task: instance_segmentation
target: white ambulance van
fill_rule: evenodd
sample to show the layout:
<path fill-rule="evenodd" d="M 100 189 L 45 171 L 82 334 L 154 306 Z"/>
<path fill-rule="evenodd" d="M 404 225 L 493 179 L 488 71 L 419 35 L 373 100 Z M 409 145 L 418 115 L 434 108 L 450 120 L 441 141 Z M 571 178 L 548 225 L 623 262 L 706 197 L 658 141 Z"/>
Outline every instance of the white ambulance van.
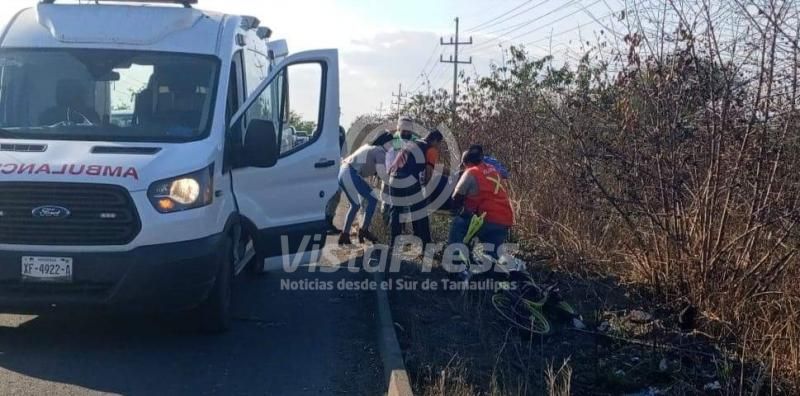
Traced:
<path fill-rule="evenodd" d="M 301 261 L 313 255 L 330 228 L 337 195 L 337 175 L 340 158 L 338 51 L 318 50 L 289 55 L 285 41 L 270 41 L 271 31 L 253 17 L 206 12 L 193 7 L 198 0 L 143 2 L 138 1 L 81 3 L 44 0 L 18 13 L 0 35 L 0 312 L 35 313 L 59 307 L 79 307 L 192 312 L 201 330 L 222 331 L 229 325 L 232 279 L 248 266 L 258 272 L 284 259 Z M 298 130 L 309 131 L 304 140 L 283 136 Z"/>

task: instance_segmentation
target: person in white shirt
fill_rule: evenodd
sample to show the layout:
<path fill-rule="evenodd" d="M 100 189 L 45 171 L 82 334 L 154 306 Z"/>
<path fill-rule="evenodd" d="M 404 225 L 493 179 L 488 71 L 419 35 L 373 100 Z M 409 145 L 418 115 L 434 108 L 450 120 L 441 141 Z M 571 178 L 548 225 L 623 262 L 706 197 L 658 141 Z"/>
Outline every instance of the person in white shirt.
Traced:
<path fill-rule="evenodd" d="M 382 133 L 370 143 L 359 148 L 349 156 L 343 160 L 339 175 L 339 185 L 350 203 L 350 207 L 346 215 L 345 223 L 338 241 L 339 245 L 348 245 L 352 243 L 350 238 L 351 228 L 357 214 L 361 207 L 361 198 L 365 203 L 364 220 L 358 234 L 359 241 L 369 240 L 374 243 L 378 240 L 369 230 L 374 213 L 378 202 L 377 198 L 373 196 L 372 189 L 365 179 L 377 175 L 379 166 L 384 164 L 387 150 L 391 147 L 392 135 L 388 133 Z"/>

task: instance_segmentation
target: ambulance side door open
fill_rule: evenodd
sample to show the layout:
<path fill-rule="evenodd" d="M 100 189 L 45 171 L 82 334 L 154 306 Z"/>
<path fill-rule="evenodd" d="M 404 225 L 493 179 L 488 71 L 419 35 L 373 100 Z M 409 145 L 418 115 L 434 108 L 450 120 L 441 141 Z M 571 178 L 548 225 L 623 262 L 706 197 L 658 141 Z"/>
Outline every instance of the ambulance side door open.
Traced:
<path fill-rule="evenodd" d="M 255 243 L 260 256 L 267 259 L 266 269 L 272 269 L 286 257 L 306 263 L 324 241 L 329 225 L 326 219 L 326 207 L 338 190 L 337 176 L 340 163 L 339 134 L 339 78 L 337 50 L 314 50 L 291 55 L 275 66 L 231 120 L 229 135 L 234 136 L 233 141 L 242 143 L 234 156 L 232 174 L 234 191 L 240 214 L 251 222 L 256 229 Z"/>

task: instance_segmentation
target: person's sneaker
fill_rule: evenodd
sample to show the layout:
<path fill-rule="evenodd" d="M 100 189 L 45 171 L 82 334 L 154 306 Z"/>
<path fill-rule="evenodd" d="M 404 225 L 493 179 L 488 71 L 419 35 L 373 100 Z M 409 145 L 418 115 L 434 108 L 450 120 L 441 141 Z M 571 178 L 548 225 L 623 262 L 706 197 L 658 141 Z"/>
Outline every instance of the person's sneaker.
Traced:
<path fill-rule="evenodd" d="M 526 270 L 524 261 L 512 256 L 506 255 L 502 255 L 495 265 L 496 269 L 500 272 L 509 275 L 513 273 L 518 273 L 523 272 Z"/>

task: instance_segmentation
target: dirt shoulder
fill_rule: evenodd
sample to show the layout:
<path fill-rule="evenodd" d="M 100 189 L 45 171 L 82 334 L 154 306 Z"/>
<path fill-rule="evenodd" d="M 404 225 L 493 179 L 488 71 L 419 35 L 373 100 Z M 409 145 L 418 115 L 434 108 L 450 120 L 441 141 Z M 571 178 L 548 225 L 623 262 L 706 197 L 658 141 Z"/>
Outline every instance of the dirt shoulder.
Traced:
<path fill-rule="evenodd" d="M 394 275 L 395 285 L 401 284 L 412 290 L 393 290 L 390 295 L 398 335 L 415 392 L 420 395 L 534 395 L 545 394 L 612 395 L 732 394 L 740 381 L 764 381 L 764 375 L 749 365 L 730 360 L 700 333 L 681 331 L 678 327 L 680 313 L 678 309 L 653 305 L 648 297 L 631 286 L 621 285 L 613 279 L 588 279 L 550 271 L 545 260 L 530 266 L 534 279 L 558 284 L 565 299 L 579 310 L 586 328 L 578 329 L 565 322 L 556 334 L 546 337 L 532 336 L 514 330 L 497 314 L 491 303 L 492 290 L 454 291 L 445 289 L 452 284 L 443 271 L 421 272 L 419 263 L 413 260 L 405 261 L 402 273 Z M 763 383 L 760 389 L 769 390 L 771 385 Z M 439 284 L 437 290 L 430 290 L 433 283 Z M 780 389 L 773 386 L 772 390 L 779 395 Z"/>

